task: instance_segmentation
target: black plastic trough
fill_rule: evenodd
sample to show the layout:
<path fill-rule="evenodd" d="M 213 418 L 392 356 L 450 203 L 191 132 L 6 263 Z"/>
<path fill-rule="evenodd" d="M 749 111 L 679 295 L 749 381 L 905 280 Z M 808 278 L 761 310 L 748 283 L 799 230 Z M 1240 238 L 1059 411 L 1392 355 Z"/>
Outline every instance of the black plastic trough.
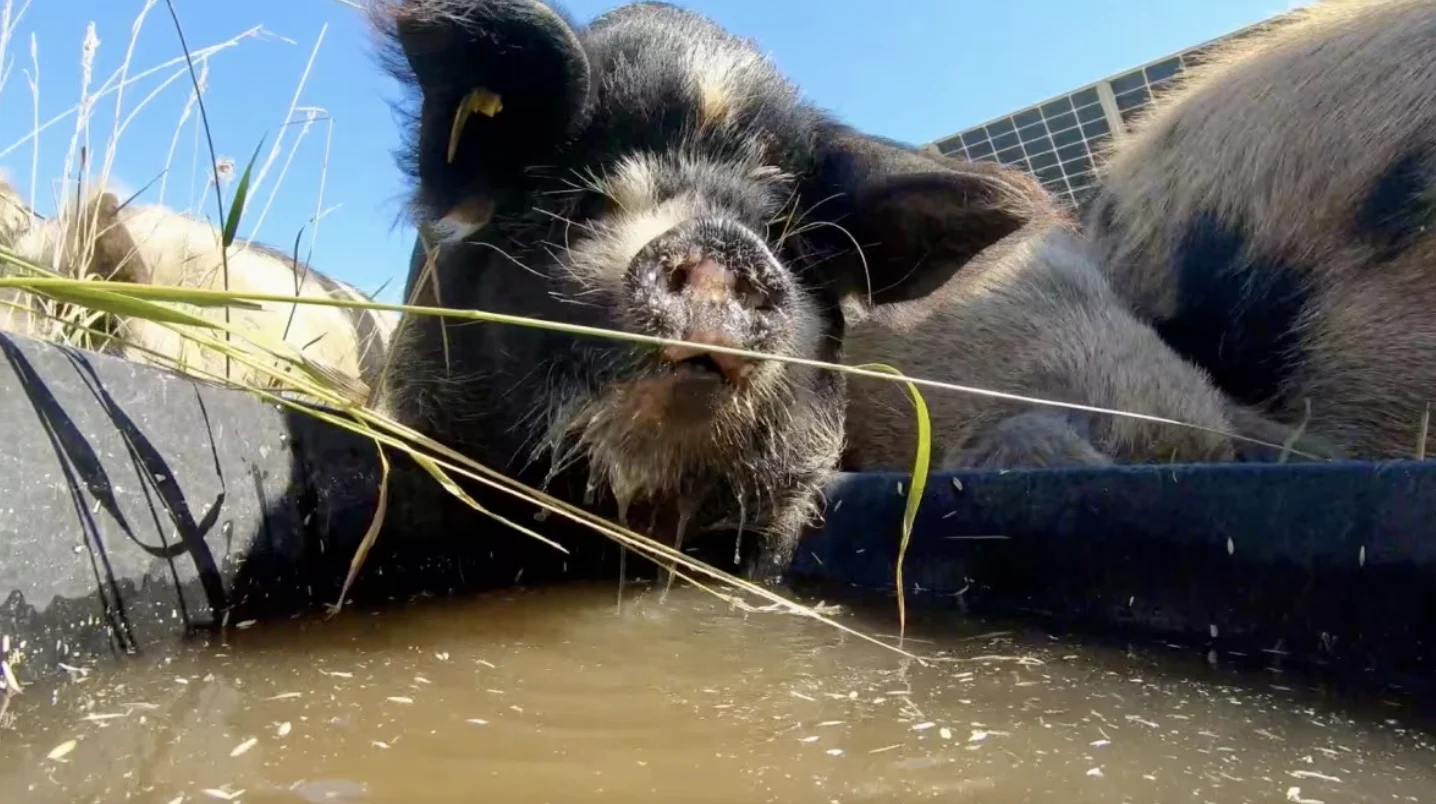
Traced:
<path fill-rule="evenodd" d="M 378 491 L 373 443 L 276 405 L 122 360 L 0 334 L 0 634 L 21 680 L 33 681 L 106 656 L 160 649 L 176 639 L 254 618 L 290 616 L 334 601 L 354 548 L 371 521 Z M 1105 633 L 1129 631 L 1228 654 L 1283 655 L 1390 680 L 1436 682 L 1431 626 L 1436 610 L 1436 462 L 1375 464 L 1182 466 L 932 476 L 904 566 L 911 602 L 999 614 L 1027 614 Z M 351 598 L 362 603 L 612 569 L 613 547 L 598 536 L 545 522 L 574 551 L 569 556 L 510 533 L 454 501 L 426 476 L 401 461 L 397 463 L 386 528 Z M 829 490 L 826 525 L 804 540 L 794 570 L 795 578 L 890 594 L 902 508 L 901 475 L 845 475 Z M 491 506 L 508 517 L 534 517 L 533 506 L 496 500 Z"/>

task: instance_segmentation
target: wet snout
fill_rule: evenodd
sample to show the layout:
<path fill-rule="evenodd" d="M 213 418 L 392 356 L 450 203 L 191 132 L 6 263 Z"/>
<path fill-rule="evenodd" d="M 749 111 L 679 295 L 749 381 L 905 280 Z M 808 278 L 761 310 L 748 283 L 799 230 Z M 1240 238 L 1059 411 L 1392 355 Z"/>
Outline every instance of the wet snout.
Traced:
<path fill-rule="evenodd" d="M 629 271 L 629 282 L 642 326 L 652 335 L 689 341 L 693 346 L 668 346 L 658 352 L 661 362 L 690 379 L 716 379 L 733 386 L 748 383 L 758 364 L 744 356 L 704 349 L 704 345 L 756 351 L 772 350 L 782 333 L 779 311 L 789 291 L 787 275 L 759 239 L 737 223 L 698 221 L 679 226 L 655 240 L 637 256 Z"/>

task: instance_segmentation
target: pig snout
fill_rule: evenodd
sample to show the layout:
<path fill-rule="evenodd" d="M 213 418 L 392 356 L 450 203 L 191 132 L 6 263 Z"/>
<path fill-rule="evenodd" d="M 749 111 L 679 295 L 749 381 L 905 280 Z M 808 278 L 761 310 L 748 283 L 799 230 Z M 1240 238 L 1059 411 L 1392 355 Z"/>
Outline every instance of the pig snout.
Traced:
<path fill-rule="evenodd" d="M 653 240 L 631 263 L 626 277 L 633 317 L 643 333 L 691 342 L 692 346 L 667 346 L 657 354 L 663 364 L 696 377 L 709 377 L 740 387 L 751 381 L 759 363 L 743 356 L 703 349 L 707 345 L 768 353 L 782 346 L 785 333 L 784 308 L 792 295 L 791 279 L 762 242 L 740 225 L 724 221 L 698 221 L 682 224 Z"/>

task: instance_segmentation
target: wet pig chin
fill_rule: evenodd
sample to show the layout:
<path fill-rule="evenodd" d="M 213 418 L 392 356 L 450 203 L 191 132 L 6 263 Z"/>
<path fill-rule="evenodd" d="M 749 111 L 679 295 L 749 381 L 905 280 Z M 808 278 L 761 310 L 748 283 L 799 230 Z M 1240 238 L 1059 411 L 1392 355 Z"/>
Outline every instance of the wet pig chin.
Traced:
<path fill-rule="evenodd" d="M 737 391 L 715 372 L 688 365 L 660 367 L 612 391 L 618 419 L 638 437 L 646 435 L 659 440 L 681 438 L 685 440 L 706 438 L 716 425 Z"/>

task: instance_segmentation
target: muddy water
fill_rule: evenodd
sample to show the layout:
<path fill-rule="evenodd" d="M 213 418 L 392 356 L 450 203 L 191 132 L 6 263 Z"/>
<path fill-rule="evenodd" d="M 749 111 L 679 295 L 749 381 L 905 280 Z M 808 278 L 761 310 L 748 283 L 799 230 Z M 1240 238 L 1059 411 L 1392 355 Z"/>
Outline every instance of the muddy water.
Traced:
<path fill-rule="evenodd" d="M 992 625 L 947 627 L 909 647 L 949 659 L 923 666 L 804 618 L 736 611 L 697 590 L 677 589 L 660 605 L 657 592 L 630 598 L 618 616 L 611 586 L 515 593 L 373 613 L 349 612 L 336 620 L 267 623 L 239 632 L 225 646 L 195 647 L 28 692 L 11 702 L 0 740 L 0 800 L 34 802 L 651 802 L 1192 802 L 1360 802 L 1436 800 L 1436 750 L 1408 707 L 1378 700 L 1362 706 L 1323 696 L 1274 672 L 1235 674 L 1164 648 L 1116 650 L 1034 632 L 991 633 Z M 842 621 L 881 632 L 888 626 L 846 614 Z"/>

